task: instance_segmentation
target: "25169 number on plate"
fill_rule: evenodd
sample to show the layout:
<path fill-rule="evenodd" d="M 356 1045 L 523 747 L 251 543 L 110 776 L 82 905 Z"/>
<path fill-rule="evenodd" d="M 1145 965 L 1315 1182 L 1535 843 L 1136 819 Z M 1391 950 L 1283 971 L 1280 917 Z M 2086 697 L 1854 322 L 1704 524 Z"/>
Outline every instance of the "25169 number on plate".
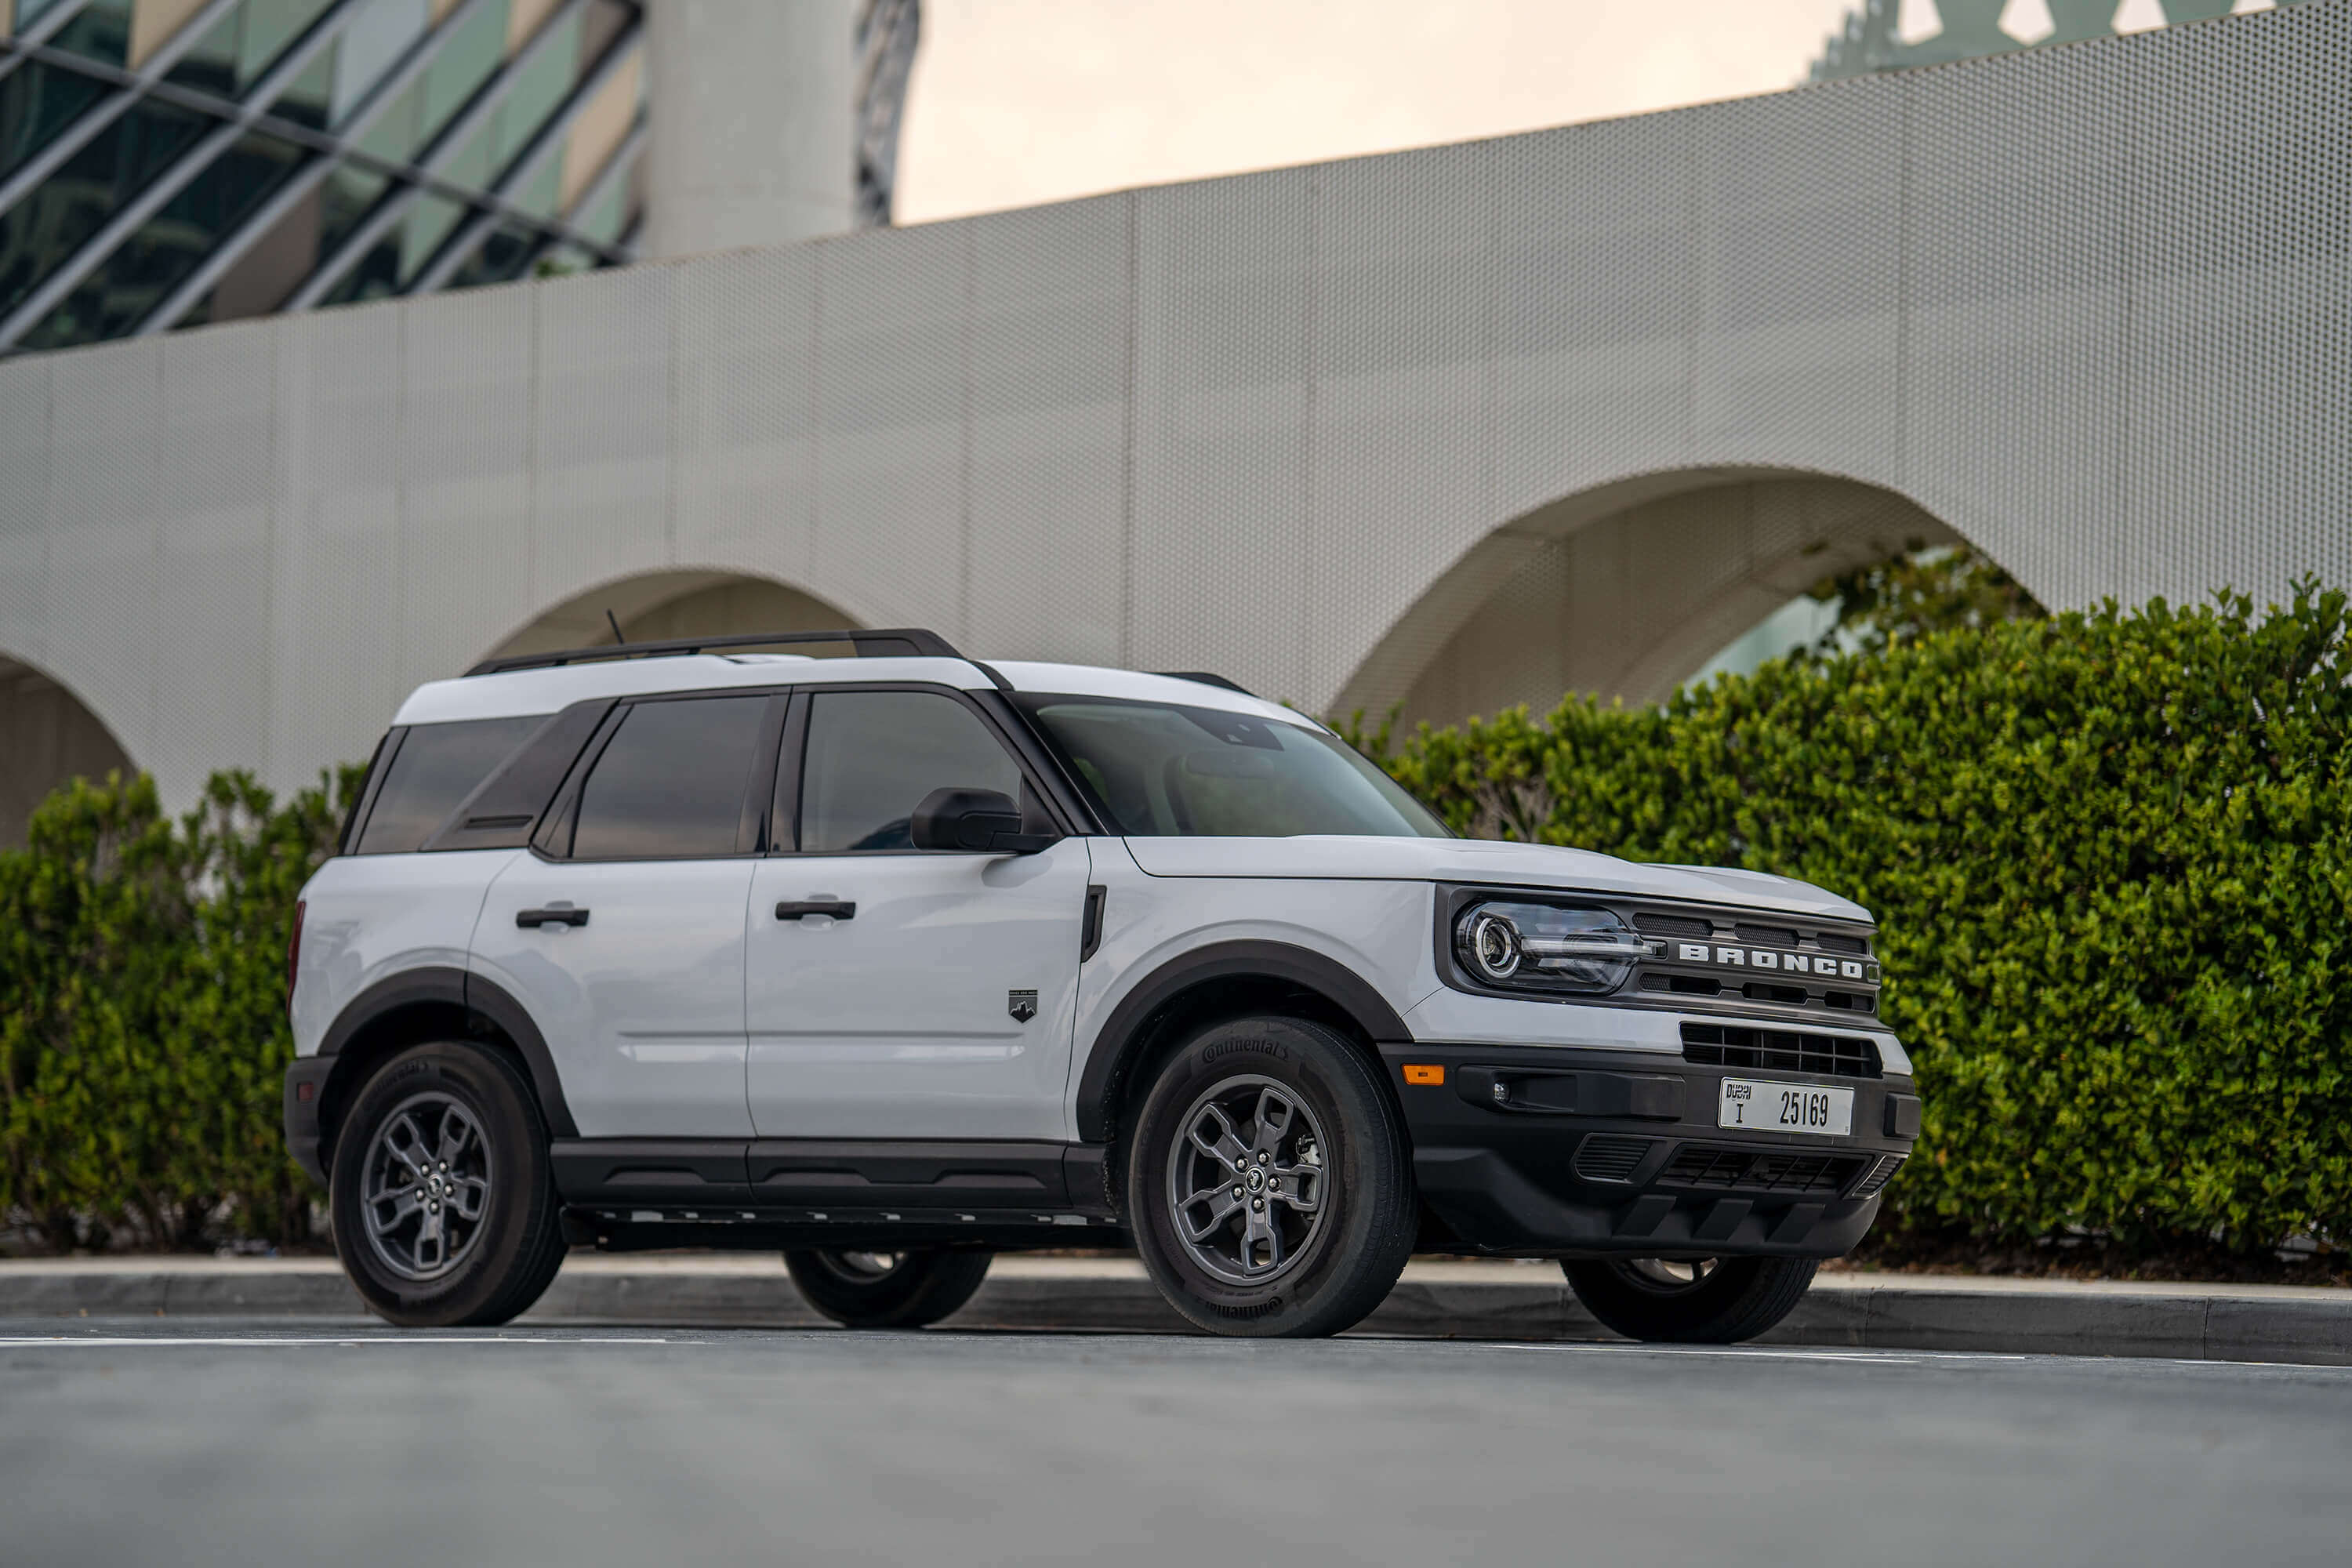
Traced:
<path fill-rule="evenodd" d="M 1718 1127 L 1843 1136 L 1851 1133 L 1854 1091 L 1851 1089 L 1729 1078 L 1721 1080 Z"/>

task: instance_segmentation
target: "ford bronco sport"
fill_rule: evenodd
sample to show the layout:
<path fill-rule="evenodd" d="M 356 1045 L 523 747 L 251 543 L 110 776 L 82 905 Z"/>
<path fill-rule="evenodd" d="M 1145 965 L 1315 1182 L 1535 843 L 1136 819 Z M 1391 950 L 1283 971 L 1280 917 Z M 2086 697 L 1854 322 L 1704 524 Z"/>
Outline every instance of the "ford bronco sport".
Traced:
<path fill-rule="evenodd" d="M 845 1324 L 919 1326 L 956 1310 L 1001 1250 L 1132 1244 L 1172 1306 L 1202 1329 L 1240 1335 L 1329 1335 L 1372 1310 L 1414 1250 L 1554 1258 L 1600 1321 L 1634 1338 L 1733 1342 L 1769 1328 L 1866 1229 L 1919 1127 L 1906 1056 L 1876 1017 L 1880 976 L 1866 911 L 1809 885 L 1742 871 L 1633 864 L 1574 849 L 1459 839 L 1321 725 L 1213 677 L 966 659 L 931 633 L 902 629 L 620 645 L 494 661 L 415 692 L 379 746 L 339 847 L 303 890 L 289 959 L 296 1055 L 284 1110 L 294 1155 L 329 1188 L 340 1256 L 371 1309 L 398 1325 L 494 1324 L 529 1308 L 572 1247 L 778 1248 L 808 1300 Z"/>

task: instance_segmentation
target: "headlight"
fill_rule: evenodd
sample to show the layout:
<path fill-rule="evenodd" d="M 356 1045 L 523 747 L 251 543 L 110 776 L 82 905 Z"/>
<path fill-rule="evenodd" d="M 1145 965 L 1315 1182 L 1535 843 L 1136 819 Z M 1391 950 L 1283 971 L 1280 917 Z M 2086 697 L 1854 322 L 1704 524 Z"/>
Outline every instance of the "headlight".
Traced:
<path fill-rule="evenodd" d="M 1653 946 L 1609 910 L 1502 900 L 1481 900 L 1465 906 L 1455 918 L 1454 946 L 1458 962 L 1472 979 L 1489 987 L 1550 993 L 1599 994 L 1615 990 Z"/>

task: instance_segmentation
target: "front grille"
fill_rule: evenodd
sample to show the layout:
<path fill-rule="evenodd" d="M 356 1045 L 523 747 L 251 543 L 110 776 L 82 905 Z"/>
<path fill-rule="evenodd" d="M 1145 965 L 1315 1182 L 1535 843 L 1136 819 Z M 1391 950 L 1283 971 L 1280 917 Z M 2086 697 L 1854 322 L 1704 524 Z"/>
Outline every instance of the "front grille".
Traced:
<path fill-rule="evenodd" d="M 1626 1182 L 1657 1142 L 1652 1139 L 1594 1133 L 1585 1138 L 1575 1155 L 1574 1169 L 1578 1176 L 1590 1181 Z"/>
<path fill-rule="evenodd" d="M 1743 943 L 1772 947 L 1793 948 L 1799 944 L 1799 934 L 1792 930 L 1741 923 L 1735 927 L 1735 933 Z"/>
<path fill-rule="evenodd" d="M 1874 1079 L 1882 1075 L 1882 1063 L 1874 1042 L 1865 1038 L 1685 1021 L 1681 1024 L 1684 1059 L 1697 1065 Z"/>
<path fill-rule="evenodd" d="M 1890 1153 L 1880 1156 L 1872 1168 L 1854 1187 L 1851 1194 L 1854 1199 L 1866 1199 L 1877 1194 L 1899 1169 L 1906 1156 Z"/>
<path fill-rule="evenodd" d="M 1641 910 L 1633 916 L 1633 925 L 1637 931 L 1650 935 L 1688 937 L 1705 940 L 1712 937 L 1712 928 L 1709 922 L 1703 919 Z"/>
<path fill-rule="evenodd" d="M 1864 939 L 1831 932 L 1821 932 L 1816 935 L 1819 945 L 1825 950 L 1857 955 L 1866 955 L 1870 950 Z"/>
<path fill-rule="evenodd" d="M 1720 982 L 1710 977 L 1664 973 L 1649 971 L 1643 973 L 1642 981 L 1643 989 L 1688 994 L 1713 996 L 1720 994 L 1723 988 Z"/>
<path fill-rule="evenodd" d="M 1843 1187 L 1860 1163 L 1851 1157 L 1749 1152 L 1687 1145 L 1676 1153 L 1657 1179 L 1659 1184 L 1714 1191 L 1743 1191 L 1775 1194 L 1833 1194 Z"/>

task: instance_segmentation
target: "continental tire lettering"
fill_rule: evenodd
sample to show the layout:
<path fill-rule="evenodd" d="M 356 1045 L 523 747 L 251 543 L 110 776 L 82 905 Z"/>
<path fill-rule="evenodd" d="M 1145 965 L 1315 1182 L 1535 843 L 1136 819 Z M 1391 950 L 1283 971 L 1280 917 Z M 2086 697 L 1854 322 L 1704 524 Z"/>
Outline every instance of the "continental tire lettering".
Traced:
<path fill-rule="evenodd" d="M 1237 1052 L 1256 1052 L 1285 1062 L 1290 1060 L 1290 1054 L 1284 1044 L 1271 1040 L 1237 1040 L 1213 1043 L 1202 1048 L 1200 1060 L 1204 1067 L 1223 1056 Z"/>
<path fill-rule="evenodd" d="M 1262 1317 L 1279 1310 L 1284 1305 L 1283 1299 L 1278 1294 L 1263 1302 L 1245 1306 L 1229 1306 L 1214 1302 L 1203 1302 L 1209 1309 L 1229 1318 L 1248 1319 Z"/>

